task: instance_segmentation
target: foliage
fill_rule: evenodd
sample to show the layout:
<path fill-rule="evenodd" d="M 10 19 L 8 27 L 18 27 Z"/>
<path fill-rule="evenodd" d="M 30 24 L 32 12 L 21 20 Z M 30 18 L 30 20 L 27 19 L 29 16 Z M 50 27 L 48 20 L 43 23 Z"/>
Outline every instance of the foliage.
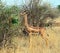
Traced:
<path fill-rule="evenodd" d="M 19 19 L 18 21 L 19 18 L 18 13 L 19 15 L 20 8 L 19 7 L 15 5 L 11 6 L 7 6 L 0 0 L 0 43 L 5 40 L 8 40 L 8 37 L 10 37 L 16 34 L 16 33 L 19 34 L 17 33 L 19 31 L 17 30 L 19 26 Z M 16 23 L 16 24 L 15 25 L 15 23 Z M 16 32 L 16 31 L 17 31 L 17 32 Z"/>
<path fill-rule="evenodd" d="M 60 5 L 57 6 L 57 7 L 60 12 Z"/>
<path fill-rule="evenodd" d="M 24 9 L 22 11 L 26 10 L 25 11 L 27 12 L 28 16 L 28 21 L 30 25 L 37 26 L 41 26 L 39 25 L 45 23 L 46 19 L 46 18 L 50 17 L 52 19 L 58 16 L 57 13 L 57 11 L 53 8 L 50 6 L 51 5 L 46 3 L 45 5 L 42 1 L 43 0 L 29 0 L 29 3 L 25 5 L 24 5 L 22 9 Z"/>

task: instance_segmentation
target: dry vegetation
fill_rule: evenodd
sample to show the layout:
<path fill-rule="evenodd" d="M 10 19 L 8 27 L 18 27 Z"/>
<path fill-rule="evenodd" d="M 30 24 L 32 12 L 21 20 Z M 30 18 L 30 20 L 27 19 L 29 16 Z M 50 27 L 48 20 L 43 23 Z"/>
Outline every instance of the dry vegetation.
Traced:
<path fill-rule="evenodd" d="M 52 27 L 53 30 L 50 29 L 52 28 L 47 28 L 46 31 L 49 35 L 50 36 L 46 36 L 48 39 L 48 43 L 49 43 L 47 47 L 45 42 L 41 37 L 41 36 L 37 34 L 33 35 L 32 35 L 30 39 L 31 39 L 31 43 L 29 43 L 29 37 L 27 37 L 21 36 L 23 37 L 19 36 L 12 37 L 12 41 L 11 39 L 12 43 L 10 44 L 6 43 L 9 44 L 4 48 L 0 49 L 0 53 L 60 53 L 60 27 Z M 54 20 L 56 21 L 57 22 L 58 22 L 60 18 L 58 18 Z"/>

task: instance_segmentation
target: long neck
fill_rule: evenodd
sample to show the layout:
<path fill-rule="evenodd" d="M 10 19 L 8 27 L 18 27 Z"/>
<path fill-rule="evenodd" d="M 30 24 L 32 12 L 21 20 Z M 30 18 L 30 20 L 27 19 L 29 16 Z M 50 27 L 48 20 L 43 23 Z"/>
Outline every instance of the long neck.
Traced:
<path fill-rule="evenodd" d="M 24 16 L 25 22 L 25 26 L 28 27 L 28 22 L 27 15 Z"/>
<path fill-rule="evenodd" d="M 25 23 L 25 27 L 26 25 L 27 29 L 35 31 L 39 31 L 39 27 L 34 27 L 29 25 L 28 22 L 27 15 L 24 16 Z"/>

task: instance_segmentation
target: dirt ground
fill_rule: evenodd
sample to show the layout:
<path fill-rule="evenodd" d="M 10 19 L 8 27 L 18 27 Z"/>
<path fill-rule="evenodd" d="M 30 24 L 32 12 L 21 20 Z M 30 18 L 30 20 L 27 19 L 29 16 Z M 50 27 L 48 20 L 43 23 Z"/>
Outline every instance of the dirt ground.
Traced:
<path fill-rule="evenodd" d="M 32 35 L 30 37 L 30 43 L 29 41 L 29 37 L 13 37 L 12 42 L 13 43 L 11 47 L 9 48 L 2 48 L 0 51 L 0 53 L 60 53 L 60 27 L 52 27 L 52 29 L 50 28 L 46 28 L 46 32 L 47 34 L 45 34 L 45 37 L 49 38 L 48 39 L 48 45 L 46 45 L 46 43 L 44 39 L 42 39 L 41 35 L 36 35 L 38 34 Z M 60 17 L 59 19 L 56 19 L 56 21 L 59 21 Z M 48 33 L 49 35 L 47 37 L 47 35 Z"/>

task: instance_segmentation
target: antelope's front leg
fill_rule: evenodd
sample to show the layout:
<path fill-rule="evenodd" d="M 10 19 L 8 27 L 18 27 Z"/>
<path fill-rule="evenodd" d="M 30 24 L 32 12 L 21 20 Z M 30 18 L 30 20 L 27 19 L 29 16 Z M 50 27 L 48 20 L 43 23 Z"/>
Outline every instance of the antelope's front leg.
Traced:
<path fill-rule="evenodd" d="M 29 44 L 31 40 L 31 37 L 32 33 L 30 31 L 29 36 Z"/>
<path fill-rule="evenodd" d="M 31 53 L 32 45 L 32 32 L 30 32 L 29 35 L 29 50 Z"/>

